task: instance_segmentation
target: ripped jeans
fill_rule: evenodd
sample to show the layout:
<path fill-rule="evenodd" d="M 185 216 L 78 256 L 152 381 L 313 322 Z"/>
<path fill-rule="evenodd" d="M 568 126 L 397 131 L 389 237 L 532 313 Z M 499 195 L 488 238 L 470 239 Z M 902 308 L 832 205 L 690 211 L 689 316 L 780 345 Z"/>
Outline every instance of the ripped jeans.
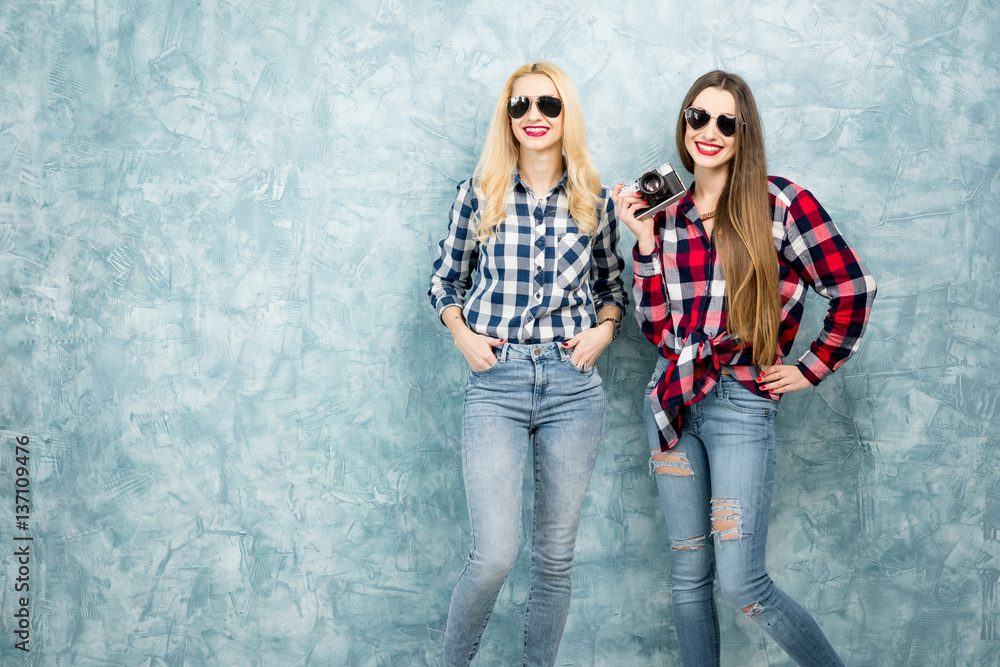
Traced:
<path fill-rule="evenodd" d="M 682 661 L 687 667 L 720 665 L 719 630 L 712 584 L 717 573 L 724 600 L 753 620 L 799 665 L 844 665 L 809 613 L 773 584 L 765 568 L 765 553 L 775 462 L 775 440 L 773 424 L 778 402 L 757 396 L 729 375 L 723 375 L 710 394 L 685 410 L 680 441 L 668 452 L 660 452 L 649 396 L 667 363 L 661 358 L 646 393 L 645 420 L 660 500 L 670 540 L 674 620 Z"/>

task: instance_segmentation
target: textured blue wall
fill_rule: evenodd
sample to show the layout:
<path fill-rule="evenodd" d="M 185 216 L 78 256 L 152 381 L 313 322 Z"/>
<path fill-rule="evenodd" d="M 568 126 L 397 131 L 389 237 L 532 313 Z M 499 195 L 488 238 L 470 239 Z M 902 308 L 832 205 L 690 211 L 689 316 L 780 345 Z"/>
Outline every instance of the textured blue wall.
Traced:
<path fill-rule="evenodd" d="M 510 71 L 529 59 L 551 59 L 568 71 L 584 99 L 592 151 L 606 183 L 618 183 L 665 159 L 676 161 L 671 132 L 680 98 L 696 76 L 718 66 L 742 73 L 754 87 L 767 131 L 770 169 L 814 191 L 874 271 L 881 289 L 861 353 L 821 387 L 783 399 L 769 561 L 775 580 L 811 609 L 850 665 L 1000 665 L 1000 431 L 996 421 L 1000 396 L 1000 75 L 1000 12 L 995 0 L 756 2 L 497 2 L 181 0 L 7 0 L 0 9 L 0 543 L 2 664 L 77 665 L 417 665 L 436 658 L 451 590 L 467 550 L 467 519 L 458 448 L 465 364 L 426 302 L 427 274 L 457 181 L 471 174 L 499 88 Z M 640 426 L 640 397 L 655 356 L 629 316 L 623 335 L 598 363 L 608 391 L 607 434 L 582 520 L 571 612 L 559 659 L 563 665 L 669 665 L 678 662 L 669 602 L 669 557 Z M 14 437 L 31 437 L 31 654 L 13 648 L 15 552 Z M 523 558 L 499 600 L 481 650 L 484 665 L 519 663 L 526 566 Z M 726 609 L 722 617 L 725 664 L 786 665 L 788 660 L 751 622 Z M 823 304 L 812 301 L 799 347 L 818 331 Z"/>

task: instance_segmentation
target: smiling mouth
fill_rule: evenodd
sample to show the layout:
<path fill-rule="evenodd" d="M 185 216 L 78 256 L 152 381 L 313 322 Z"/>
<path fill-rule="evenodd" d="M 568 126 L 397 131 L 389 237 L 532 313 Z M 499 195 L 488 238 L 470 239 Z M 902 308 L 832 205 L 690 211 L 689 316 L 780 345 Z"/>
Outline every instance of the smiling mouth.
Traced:
<path fill-rule="evenodd" d="M 529 127 L 525 127 L 523 130 L 528 136 L 537 137 L 543 136 L 545 134 L 550 130 L 546 127 L 534 126 Z"/>
<path fill-rule="evenodd" d="M 699 142 L 695 142 L 697 148 L 699 152 L 703 155 L 709 156 L 714 155 L 721 151 L 723 147 L 715 145 Z"/>

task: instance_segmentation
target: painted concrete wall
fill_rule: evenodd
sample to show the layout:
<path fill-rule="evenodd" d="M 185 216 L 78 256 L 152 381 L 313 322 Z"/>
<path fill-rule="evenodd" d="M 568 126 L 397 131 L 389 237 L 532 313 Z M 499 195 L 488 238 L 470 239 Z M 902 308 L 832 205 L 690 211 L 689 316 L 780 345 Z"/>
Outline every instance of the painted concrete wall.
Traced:
<path fill-rule="evenodd" d="M 523 61 L 548 58 L 567 70 L 584 100 L 592 152 L 607 184 L 622 182 L 664 159 L 676 162 L 671 131 L 682 94 L 698 75 L 717 66 L 742 73 L 754 87 L 767 132 L 770 169 L 813 190 L 880 280 L 880 292 L 862 351 L 826 383 L 783 400 L 768 566 L 777 582 L 811 610 L 851 665 L 1000 665 L 1000 432 L 996 420 L 1000 395 L 1000 143 L 999 8 L 995 0 L 687 2 L 263 2 L 259 0 L 7 0 L 0 8 L 0 511 L 0 654 L 5 665 L 416 665 L 436 659 L 450 593 L 469 545 L 459 448 L 464 362 L 426 302 L 427 275 L 457 182 L 471 174 L 501 83 Z M 677 665 L 669 599 L 669 554 L 642 438 L 639 400 L 655 356 L 630 319 L 621 337 L 598 363 L 608 391 L 607 435 L 588 495 L 578 545 L 574 598 L 560 658 L 562 665 Z M 502 593 L 481 649 L 483 665 L 518 663 L 527 583 L 523 558 Z M 724 610 L 724 664 L 787 665 L 787 658 L 750 621 Z M 19 552 L 28 543 L 30 653 L 17 650 Z M 30 483 L 29 520 L 17 528 L 16 488 Z M 824 304 L 812 301 L 799 346 L 817 332 Z M 18 472 L 17 437 L 28 438 L 28 478 Z"/>

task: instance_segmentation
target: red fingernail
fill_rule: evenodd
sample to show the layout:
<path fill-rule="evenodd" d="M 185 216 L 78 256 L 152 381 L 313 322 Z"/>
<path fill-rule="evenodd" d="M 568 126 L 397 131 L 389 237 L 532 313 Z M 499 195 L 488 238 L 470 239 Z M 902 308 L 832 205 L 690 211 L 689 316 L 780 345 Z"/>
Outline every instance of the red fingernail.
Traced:
<path fill-rule="evenodd" d="M 562 345 L 565 347 L 569 346 L 568 345 L 568 342 L 564 342 Z"/>

